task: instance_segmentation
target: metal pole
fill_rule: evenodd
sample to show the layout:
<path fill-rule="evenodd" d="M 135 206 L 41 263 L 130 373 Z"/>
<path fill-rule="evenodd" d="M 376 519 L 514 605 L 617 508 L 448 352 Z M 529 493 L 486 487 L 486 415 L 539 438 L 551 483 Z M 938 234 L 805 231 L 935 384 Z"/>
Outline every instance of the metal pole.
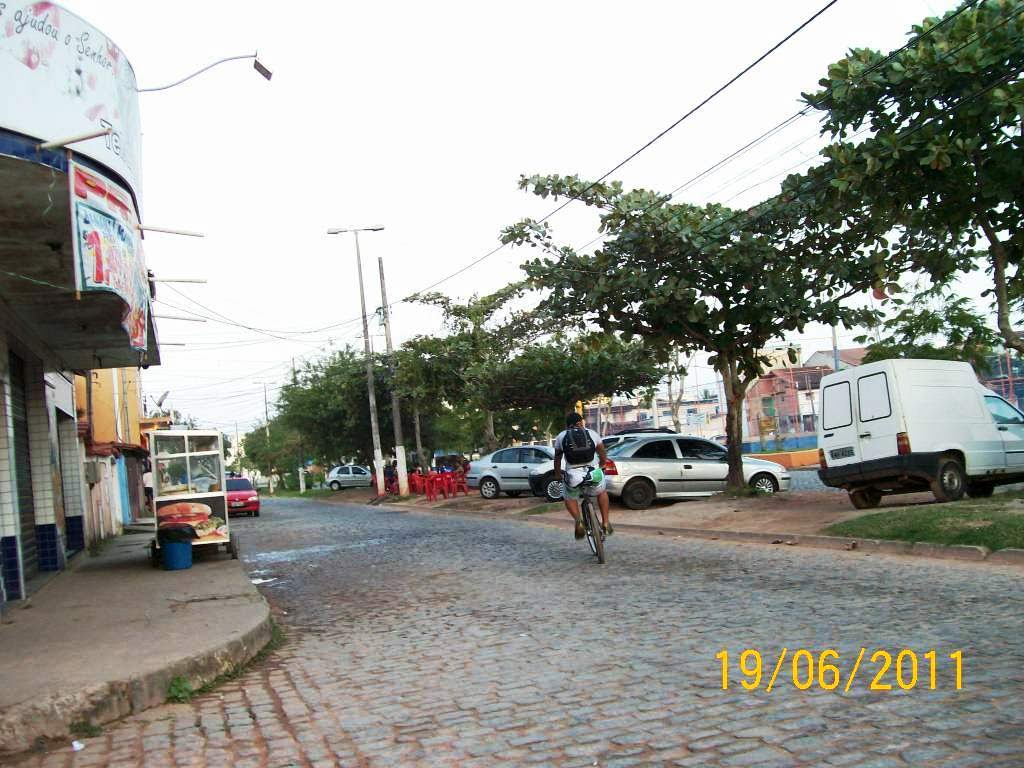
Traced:
<path fill-rule="evenodd" d="M 840 355 L 838 346 L 837 329 L 833 324 L 832 329 L 832 336 L 834 371 L 837 372 L 840 370 Z"/>
<path fill-rule="evenodd" d="M 373 361 L 371 349 L 361 262 L 361 255 L 358 236 L 358 231 L 354 231 L 357 256 L 357 268 L 360 292 L 362 319 L 367 375 L 368 397 L 374 454 L 374 464 L 377 481 L 377 497 L 383 497 L 386 493 L 383 470 L 383 461 L 377 415 L 373 369 Z"/>
<path fill-rule="evenodd" d="M 397 388 L 393 382 L 391 387 L 392 401 L 392 410 L 395 450 L 400 495 L 405 496 L 409 495 L 407 467 L 401 419 L 400 400 Z M 396 368 L 393 352 L 390 324 L 390 315 L 386 291 L 384 270 L 382 257 L 378 257 L 382 302 L 382 315 L 385 331 L 386 347 L 393 378 Z"/>

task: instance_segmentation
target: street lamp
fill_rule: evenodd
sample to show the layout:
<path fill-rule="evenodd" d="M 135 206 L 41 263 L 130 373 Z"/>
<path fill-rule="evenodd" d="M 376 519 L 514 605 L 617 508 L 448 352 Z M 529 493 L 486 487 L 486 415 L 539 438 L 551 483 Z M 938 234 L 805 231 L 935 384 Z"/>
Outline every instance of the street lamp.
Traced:
<path fill-rule="evenodd" d="M 385 228 L 379 225 L 359 228 L 355 227 L 329 229 L 326 234 L 333 235 L 352 232 L 355 239 L 357 262 L 357 270 L 360 293 L 364 342 L 367 376 L 368 396 L 372 436 L 374 452 L 374 465 L 377 482 L 377 494 L 380 498 L 386 494 L 383 471 L 383 456 L 381 446 L 377 415 L 374 381 L 373 366 L 365 298 L 358 234 L 362 231 L 380 231 Z"/>
<path fill-rule="evenodd" d="M 136 88 L 138 93 L 166 90 L 181 84 L 197 76 L 214 67 L 227 62 L 245 59 L 253 59 L 254 65 L 254 69 L 269 82 L 272 76 L 272 72 L 258 60 L 256 53 L 229 57 L 218 60 L 175 82 L 163 86 L 151 88 Z"/>

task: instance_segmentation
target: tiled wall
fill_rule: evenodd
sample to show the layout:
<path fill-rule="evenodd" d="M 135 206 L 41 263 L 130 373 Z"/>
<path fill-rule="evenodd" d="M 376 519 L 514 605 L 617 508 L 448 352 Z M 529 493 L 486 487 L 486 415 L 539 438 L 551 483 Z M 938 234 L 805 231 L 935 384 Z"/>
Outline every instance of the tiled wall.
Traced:
<path fill-rule="evenodd" d="M 8 345 L 5 337 L 0 333 L 0 537 L 16 537 L 18 529 L 18 519 L 14 500 L 16 496 L 10 450 L 13 440 L 13 423 L 10 418 L 9 355 Z"/>
<path fill-rule="evenodd" d="M 48 411 L 42 367 L 36 363 L 26 364 L 26 377 L 29 448 L 32 478 L 35 519 L 37 526 L 55 523 L 54 506 L 53 470 L 51 461 L 50 416 Z"/>
<path fill-rule="evenodd" d="M 0 539 L 0 552 L 2 552 L 2 564 L 5 589 L 6 600 L 21 599 L 21 590 L 18 542 L 16 536 L 5 536 Z"/>
<path fill-rule="evenodd" d="M 55 523 L 36 525 L 36 531 L 39 565 L 40 571 L 55 571 L 63 569 L 65 565 L 65 554 L 62 536 Z"/>

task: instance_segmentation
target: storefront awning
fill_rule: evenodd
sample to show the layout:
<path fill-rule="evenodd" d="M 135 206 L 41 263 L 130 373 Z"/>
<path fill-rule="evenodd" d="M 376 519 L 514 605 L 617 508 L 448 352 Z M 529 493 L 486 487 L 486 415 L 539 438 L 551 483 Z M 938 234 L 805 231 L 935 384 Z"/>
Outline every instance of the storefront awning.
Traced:
<path fill-rule="evenodd" d="M 133 348 L 124 325 L 128 303 L 113 291 L 83 290 L 76 277 L 67 158 L 65 152 L 38 152 L 32 139 L 0 130 L 0 299 L 4 316 L 15 321 L 15 331 L 29 343 L 39 343 L 54 354 L 65 369 L 78 370 L 160 364 L 157 336 L 151 313 L 146 312 L 145 349 Z"/>

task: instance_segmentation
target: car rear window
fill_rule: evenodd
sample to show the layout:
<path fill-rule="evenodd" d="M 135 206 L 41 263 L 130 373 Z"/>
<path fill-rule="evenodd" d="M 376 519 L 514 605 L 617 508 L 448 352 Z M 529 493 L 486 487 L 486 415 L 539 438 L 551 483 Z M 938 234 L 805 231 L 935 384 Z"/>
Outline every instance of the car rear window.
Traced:
<path fill-rule="evenodd" d="M 851 386 L 848 380 L 824 387 L 822 394 L 822 429 L 829 430 L 849 426 L 852 422 Z"/>
<path fill-rule="evenodd" d="M 229 478 L 227 481 L 227 491 L 240 491 L 253 490 L 253 487 L 251 483 L 248 479 L 233 479 Z"/>

